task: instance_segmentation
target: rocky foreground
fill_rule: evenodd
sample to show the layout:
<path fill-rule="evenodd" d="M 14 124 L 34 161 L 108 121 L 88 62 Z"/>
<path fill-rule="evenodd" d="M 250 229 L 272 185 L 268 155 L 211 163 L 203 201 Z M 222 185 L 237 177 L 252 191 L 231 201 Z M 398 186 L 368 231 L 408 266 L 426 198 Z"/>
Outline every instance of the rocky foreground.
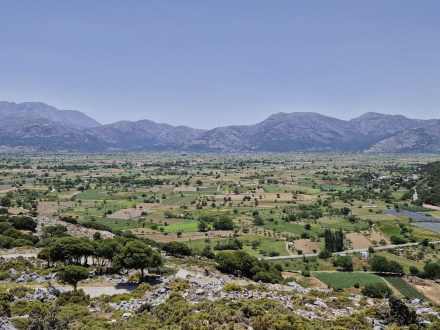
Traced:
<path fill-rule="evenodd" d="M 122 319 L 127 319 L 147 309 L 154 309 L 166 303 L 168 299 L 177 293 L 192 307 L 191 312 L 195 315 L 199 313 L 198 305 L 209 301 L 227 304 L 243 301 L 273 301 L 280 302 L 285 308 L 306 319 L 327 321 L 362 313 L 373 329 L 377 330 L 387 328 L 383 319 L 378 318 L 379 312 L 389 310 L 389 303 L 387 299 L 371 299 L 357 294 L 343 295 L 330 289 L 311 288 L 305 288 L 294 282 L 290 282 L 286 285 L 256 283 L 250 280 L 238 279 L 215 272 L 214 277 L 207 277 L 198 272 L 196 276 L 187 275 L 185 279 L 175 275 L 156 278 L 149 284 L 142 284 L 137 290 L 137 294 L 127 294 L 121 295 L 119 300 L 117 295 L 112 296 L 108 299 L 93 299 L 93 303 L 88 303 L 89 313 L 107 317 L 109 322 L 118 322 Z M 39 301 L 51 304 L 56 302 L 65 290 L 49 283 L 45 288 L 35 288 L 21 296 L 14 296 L 12 305 L 22 302 L 32 302 Z M 406 304 L 417 314 L 421 325 L 429 325 L 436 321 L 440 320 L 439 314 L 429 303 L 414 299 Z M 12 269 L 10 281 L 22 282 L 31 279 L 41 283 L 56 279 L 56 274 L 52 273 L 43 278 L 35 273 L 17 272 Z M 102 283 L 108 282 L 125 283 L 129 281 L 125 275 L 97 275 L 97 271 L 91 270 L 91 278 L 88 282 L 98 279 Z M 23 315 L 6 315 L 0 325 L 0 329 L 16 329 L 10 322 L 15 318 L 30 318 L 28 314 Z M 251 325 L 246 327 L 239 327 L 236 329 L 254 329 Z M 184 271 L 179 275 L 188 273 Z"/>

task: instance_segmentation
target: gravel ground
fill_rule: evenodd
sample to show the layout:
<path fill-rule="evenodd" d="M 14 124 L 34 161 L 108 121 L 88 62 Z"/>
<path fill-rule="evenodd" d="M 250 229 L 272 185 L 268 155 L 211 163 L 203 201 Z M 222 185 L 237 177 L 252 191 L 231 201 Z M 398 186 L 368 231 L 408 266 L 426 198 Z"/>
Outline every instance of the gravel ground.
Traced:
<path fill-rule="evenodd" d="M 111 287 L 77 287 L 82 289 L 86 292 L 85 293 L 90 295 L 90 297 L 98 297 L 102 295 L 108 295 L 119 294 L 128 293 L 132 291 L 138 287 L 136 286 L 113 286 Z M 65 289 L 67 288 L 62 288 Z"/>

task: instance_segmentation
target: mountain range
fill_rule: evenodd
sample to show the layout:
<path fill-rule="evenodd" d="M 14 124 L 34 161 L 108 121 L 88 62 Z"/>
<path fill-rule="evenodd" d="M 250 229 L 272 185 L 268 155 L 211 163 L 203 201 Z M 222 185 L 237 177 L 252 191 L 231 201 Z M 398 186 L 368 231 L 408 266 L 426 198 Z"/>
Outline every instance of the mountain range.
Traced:
<path fill-rule="evenodd" d="M 210 152 L 256 152 L 319 151 L 382 152 L 440 152 L 440 120 L 435 119 L 429 120 L 410 119 L 400 115 L 389 115 L 371 112 L 347 121 L 311 112 L 276 113 L 259 123 L 251 125 L 235 125 L 215 128 L 210 130 L 196 129 L 186 126 L 177 126 L 145 120 L 133 122 L 123 121 L 102 125 L 78 110 L 59 110 L 43 103 L 31 102 L 17 104 L 12 102 L 0 102 L 0 147 L 18 148 L 31 147 L 35 150 L 76 150 L 80 151 L 131 150 L 180 150 Z"/>

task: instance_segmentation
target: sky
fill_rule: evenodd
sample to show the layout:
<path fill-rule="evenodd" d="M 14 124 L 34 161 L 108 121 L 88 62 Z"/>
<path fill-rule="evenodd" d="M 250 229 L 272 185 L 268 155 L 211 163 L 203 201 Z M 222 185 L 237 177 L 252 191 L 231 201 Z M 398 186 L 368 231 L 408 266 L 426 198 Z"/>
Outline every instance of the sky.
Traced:
<path fill-rule="evenodd" d="M 440 0 L 374 0 L 364 1 L 342 0 L 231 0 L 167 1 L 134 0 L 126 1 L 100 0 L 53 1 L 15 0 L 0 0 L 0 100 L 14 102 L 43 102 L 63 110 L 80 110 L 103 124 L 124 120 L 133 121 L 147 119 L 162 123 L 208 129 L 220 126 L 258 123 L 276 112 L 299 112 L 310 111 L 347 120 L 371 111 L 423 119 L 440 118 Z"/>

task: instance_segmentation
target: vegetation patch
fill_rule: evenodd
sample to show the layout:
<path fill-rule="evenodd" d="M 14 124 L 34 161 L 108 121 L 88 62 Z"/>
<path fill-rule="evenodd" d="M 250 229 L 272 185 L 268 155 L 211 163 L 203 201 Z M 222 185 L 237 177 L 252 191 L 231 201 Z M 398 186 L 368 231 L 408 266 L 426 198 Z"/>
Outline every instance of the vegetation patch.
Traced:
<path fill-rule="evenodd" d="M 322 272 L 323 273 L 313 273 L 313 277 L 314 276 L 326 284 L 330 287 L 334 289 L 340 289 L 354 287 L 355 284 L 359 284 L 359 286 L 364 286 L 370 283 L 382 282 L 381 278 L 375 274 L 365 273 L 352 273 L 334 272 L 330 272 L 326 273 Z"/>

